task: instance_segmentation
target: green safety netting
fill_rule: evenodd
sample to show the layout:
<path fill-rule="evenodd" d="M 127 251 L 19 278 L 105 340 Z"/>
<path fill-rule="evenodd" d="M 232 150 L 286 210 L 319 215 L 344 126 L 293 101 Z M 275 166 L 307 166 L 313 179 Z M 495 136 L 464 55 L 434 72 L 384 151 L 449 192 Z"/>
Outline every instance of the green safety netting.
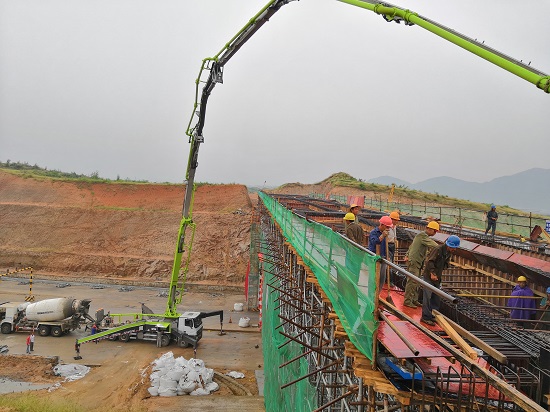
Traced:
<path fill-rule="evenodd" d="M 379 258 L 368 253 L 351 244 L 348 240 L 324 225 L 314 222 L 309 222 L 293 213 L 275 200 L 261 192 L 260 197 L 266 207 L 279 225 L 286 239 L 294 248 L 303 261 L 313 272 L 323 290 L 330 300 L 334 310 L 337 314 L 352 343 L 368 358 L 372 360 L 373 342 L 373 335 L 379 325 L 374 317 L 376 290 L 375 278 L 376 262 Z M 279 367 L 274 361 L 274 368 Z M 264 294 L 269 292 L 264 288 Z"/>
<path fill-rule="evenodd" d="M 280 334 L 277 328 L 280 324 L 279 311 L 274 309 L 278 306 L 279 291 L 264 286 L 263 290 L 262 319 L 262 334 L 264 365 L 264 395 L 266 410 L 268 412 L 288 411 L 307 412 L 317 409 L 317 400 L 316 389 L 307 379 L 303 379 L 281 390 L 282 385 L 295 381 L 309 373 L 307 358 L 303 357 L 281 368 L 279 366 L 292 359 L 296 358 L 303 353 L 302 346 L 293 341 L 285 345 L 287 338 Z M 269 263 L 263 262 L 264 285 L 274 284 L 278 286 L 276 277 L 272 274 L 275 268 Z"/>

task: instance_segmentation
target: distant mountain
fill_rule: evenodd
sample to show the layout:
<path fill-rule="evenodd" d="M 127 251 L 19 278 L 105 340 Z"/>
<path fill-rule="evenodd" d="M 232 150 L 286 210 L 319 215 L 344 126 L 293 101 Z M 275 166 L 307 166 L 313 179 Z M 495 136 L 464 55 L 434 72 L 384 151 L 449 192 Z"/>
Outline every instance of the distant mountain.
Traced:
<path fill-rule="evenodd" d="M 368 183 L 374 183 L 386 185 L 391 186 L 394 182 L 396 186 L 406 186 L 410 187 L 412 185 L 409 182 L 389 176 L 381 176 L 377 178 L 369 180 Z"/>
<path fill-rule="evenodd" d="M 504 205 L 523 210 L 548 215 L 550 214 L 550 169 L 534 168 L 513 175 L 500 177 L 484 183 L 469 182 L 445 176 L 433 178 L 414 184 L 388 176 L 383 176 L 369 180 L 368 182 L 389 185 L 393 183 L 417 190 L 483 203 L 493 203 L 497 205 Z"/>

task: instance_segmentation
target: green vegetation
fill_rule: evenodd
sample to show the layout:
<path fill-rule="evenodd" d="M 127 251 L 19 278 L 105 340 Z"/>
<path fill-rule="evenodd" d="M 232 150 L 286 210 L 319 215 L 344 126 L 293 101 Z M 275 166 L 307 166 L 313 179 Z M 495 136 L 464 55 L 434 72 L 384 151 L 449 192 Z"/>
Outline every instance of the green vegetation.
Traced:
<path fill-rule="evenodd" d="M 76 180 L 88 183 L 108 183 L 112 182 L 123 183 L 150 183 L 145 180 L 141 180 L 121 179 L 118 175 L 116 181 L 100 177 L 99 172 L 95 171 L 90 174 L 90 176 L 73 172 L 68 173 L 57 170 L 49 170 L 36 165 L 30 165 L 26 162 L 12 162 L 8 159 L 5 163 L 0 161 L 0 169 L 17 174 L 24 178 L 37 178 L 44 177 L 62 180 Z"/>
<path fill-rule="evenodd" d="M 82 412 L 86 410 L 77 404 L 47 398 L 40 398 L 33 394 L 26 393 L 20 393 L 0 396 L 0 409 L 11 412 Z"/>

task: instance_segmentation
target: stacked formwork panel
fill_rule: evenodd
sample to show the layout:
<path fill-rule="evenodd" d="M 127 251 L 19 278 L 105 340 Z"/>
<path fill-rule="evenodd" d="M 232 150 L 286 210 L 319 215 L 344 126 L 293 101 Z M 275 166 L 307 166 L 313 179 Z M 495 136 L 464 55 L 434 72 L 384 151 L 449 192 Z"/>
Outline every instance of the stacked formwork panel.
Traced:
<path fill-rule="evenodd" d="M 346 314 L 346 307 L 361 308 L 356 296 L 352 294 L 354 302 L 349 303 L 350 295 L 337 288 L 339 284 L 326 283 L 335 267 L 342 270 L 346 267 L 333 244 L 329 249 L 332 260 L 323 269 L 316 258 L 312 263 L 310 254 L 321 254 L 316 245 L 307 245 L 315 237 L 323 243 L 322 237 L 302 223 L 274 219 L 264 208 L 261 214 L 264 296 L 264 352 L 266 371 L 266 410 L 384 411 L 388 410 L 417 411 L 539 411 L 543 410 L 505 381 L 496 370 L 485 370 L 441 337 L 417 324 L 434 342 L 447 350 L 450 356 L 431 366 L 431 359 L 413 359 L 414 376 L 419 376 L 407 382 L 390 377 L 377 369 L 376 361 L 387 355 L 387 350 L 375 338 L 371 353 L 365 356 L 364 331 L 351 324 Z M 402 320 L 415 323 L 381 299 L 385 312 Z M 375 311 L 374 305 L 369 316 L 364 313 L 356 316 L 360 323 L 372 322 Z M 307 234 L 307 239 L 296 238 L 296 229 L 288 224 L 299 226 L 299 231 Z M 274 199 L 261 198 L 273 207 Z M 359 349 L 353 342 L 359 342 Z"/>

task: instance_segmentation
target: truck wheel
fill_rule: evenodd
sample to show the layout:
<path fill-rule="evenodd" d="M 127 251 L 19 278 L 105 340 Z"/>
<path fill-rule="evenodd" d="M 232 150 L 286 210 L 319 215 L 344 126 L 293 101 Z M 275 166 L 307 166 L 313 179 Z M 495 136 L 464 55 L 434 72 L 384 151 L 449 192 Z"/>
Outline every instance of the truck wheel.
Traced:
<path fill-rule="evenodd" d="M 10 334 L 12 332 L 11 325 L 12 324 L 7 323 L 3 323 L 0 328 L 1 332 L 1 333 L 6 334 Z"/>
<path fill-rule="evenodd" d="M 51 329 L 51 335 L 55 337 L 59 337 L 63 335 L 63 331 L 62 331 L 61 327 L 57 326 L 53 326 Z"/>
<path fill-rule="evenodd" d="M 38 328 L 38 334 L 41 336 L 48 336 L 50 333 L 50 327 L 46 325 L 40 325 Z"/>
<path fill-rule="evenodd" d="M 112 335 L 108 335 L 107 339 L 110 341 L 114 341 L 118 339 L 118 336 Z"/>
<path fill-rule="evenodd" d="M 190 344 L 182 339 L 180 339 L 178 343 L 178 346 L 182 348 L 187 348 L 189 345 Z"/>
<path fill-rule="evenodd" d="M 169 345 L 171 340 L 169 335 L 165 334 L 164 333 L 161 337 L 161 347 L 165 347 Z"/>
<path fill-rule="evenodd" d="M 124 332 L 120 334 L 119 339 L 120 341 L 124 342 L 128 342 L 130 339 L 130 333 L 128 332 Z"/>

